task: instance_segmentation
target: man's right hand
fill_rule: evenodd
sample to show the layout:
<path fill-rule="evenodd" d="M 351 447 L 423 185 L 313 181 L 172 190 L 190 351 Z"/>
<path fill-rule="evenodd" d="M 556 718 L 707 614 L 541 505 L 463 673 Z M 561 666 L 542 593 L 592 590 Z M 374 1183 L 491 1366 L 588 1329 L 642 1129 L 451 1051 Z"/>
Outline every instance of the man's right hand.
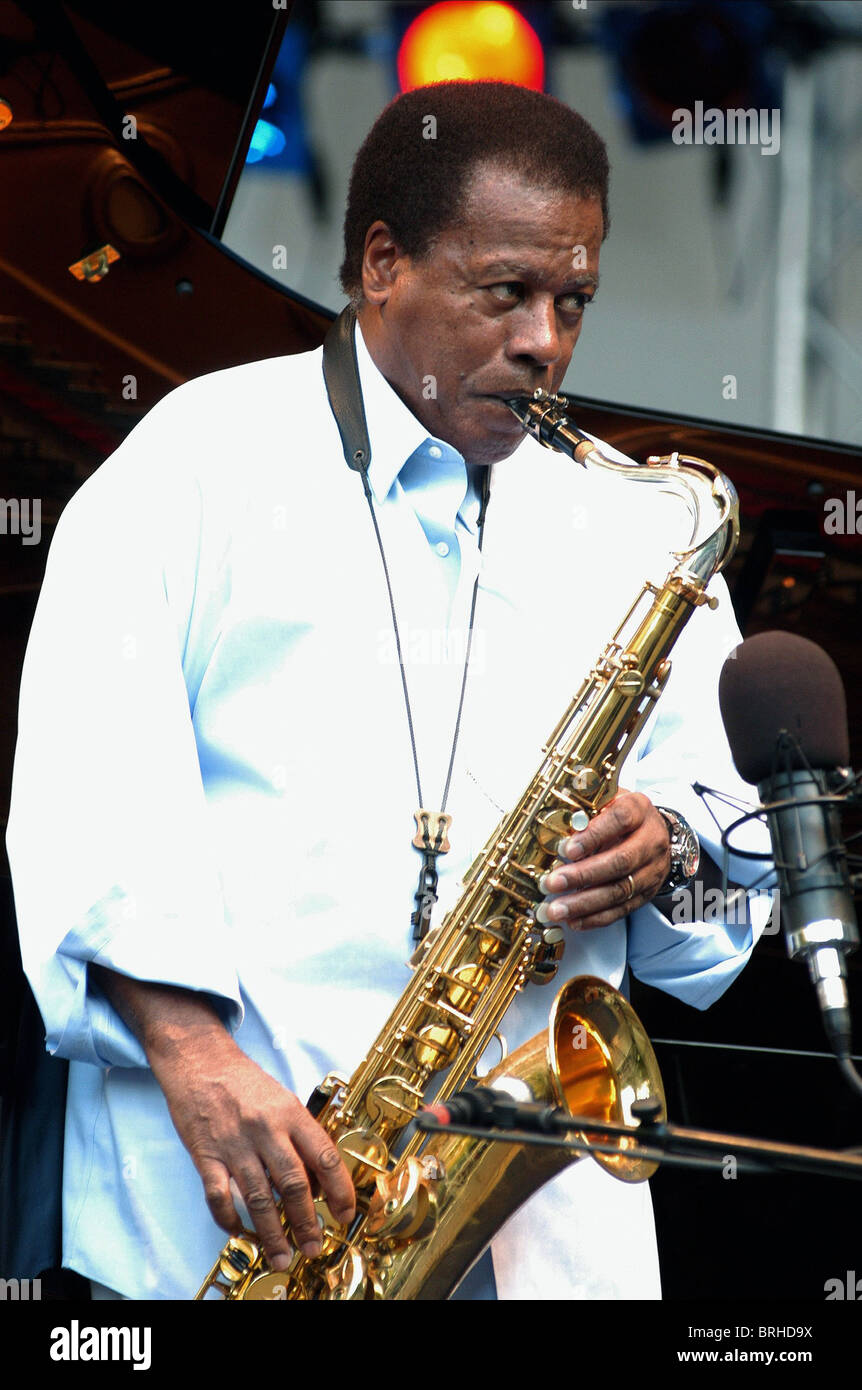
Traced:
<path fill-rule="evenodd" d="M 145 1048 L 155 1077 L 166 1097 L 173 1122 L 202 1179 L 206 1200 L 214 1219 L 224 1230 L 235 1234 L 243 1227 L 229 1185 L 235 1182 L 272 1268 L 285 1271 L 292 1257 L 272 1191 L 277 1191 L 297 1246 L 310 1258 L 320 1253 L 320 1232 L 314 1209 L 309 1173 L 316 1179 L 335 1219 L 347 1223 L 355 1213 L 355 1193 L 351 1179 L 331 1139 L 298 1099 L 248 1057 L 231 1038 L 204 997 L 189 991 L 140 982 L 97 967 L 99 984 Z"/>

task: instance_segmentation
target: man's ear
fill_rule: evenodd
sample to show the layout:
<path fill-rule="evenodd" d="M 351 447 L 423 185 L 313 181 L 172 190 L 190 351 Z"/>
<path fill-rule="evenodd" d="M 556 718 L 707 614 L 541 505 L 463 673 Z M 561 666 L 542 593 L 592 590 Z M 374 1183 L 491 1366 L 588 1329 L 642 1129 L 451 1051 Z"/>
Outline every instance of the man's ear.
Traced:
<path fill-rule="evenodd" d="M 409 259 L 384 222 L 378 220 L 370 226 L 366 234 L 362 265 L 362 285 L 364 298 L 367 302 L 380 306 L 386 303 L 398 274 Z"/>

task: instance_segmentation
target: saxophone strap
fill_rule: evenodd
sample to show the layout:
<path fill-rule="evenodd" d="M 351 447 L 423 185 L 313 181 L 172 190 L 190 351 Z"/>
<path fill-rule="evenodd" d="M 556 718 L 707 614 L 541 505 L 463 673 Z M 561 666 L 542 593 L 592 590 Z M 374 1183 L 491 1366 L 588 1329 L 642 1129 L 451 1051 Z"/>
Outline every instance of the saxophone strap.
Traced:
<path fill-rule="evenodd" d="M 354 335 L 356 312 L 350 304 L 339 315 L 328 330 L 323 345 L 323 374 L 331 408 L 340 433 L 345 460 L 350 468 L 366 473 L 371 460 L 371 450 L 359 376 Z"/>
<path fill-rule="evenodd" d="M 340 434 L 345 460 L 349 467 L 360 474 L 372 519 L 385 577 L 398 657 L 413 759 L 419 809 L 414 814 L 418 830 L 410 843 L 423 855 L 411 922 L 414 942 L 420 942 L 429 929 L 432 909 L 437 900 L 437 857 L 450 849 L 447 833 L 452 817 L 445 814 L 460 729 L 469 665 L 479 578 L 477 574 L 473 589 L 466 655 L 447 775 L 440 812 L 429 811 L 424 807 L 414 727 L 393 592 L 383 544 L 368 477 L 371 452 L 355 345 L 356 311 L 349 304 L 329 327 L 323 345 L 323 375 L 329 401 Z M 479 546 L 481 550 L 489 491 L 490 469 L 485 469 L 479 520 Z"/>

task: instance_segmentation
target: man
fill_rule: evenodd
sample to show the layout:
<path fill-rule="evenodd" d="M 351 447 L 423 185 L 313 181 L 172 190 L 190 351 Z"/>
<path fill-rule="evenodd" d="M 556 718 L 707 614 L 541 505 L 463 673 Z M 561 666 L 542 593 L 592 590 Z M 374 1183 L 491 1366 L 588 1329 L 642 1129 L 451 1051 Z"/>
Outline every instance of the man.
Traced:
<path fill-rule="evenodd" d="M 70 503 L 56 532 L 25 667 L 9 842 L 25 963 L 45 1017 L 49 1050 L 71 1058 L 66 1144 L 63 1263 L 128 1298 L 192 1296 L 245 1205 L 276 1270 L 290 1258 L 272 1191 L 281 1195 L 297 1245 L 312 1256 L 319 1247 L 309 1174 L 341 1220 L 353 1212 L 353 1188 L 336 1150 L 302 1103 L 331 1068 L 350 1074 L 402 992 L 419 858 L 411 844 L 414 806 L 441 807 L 449 783 L 453 851 L 440 861 L 440 912 L 454 900 L 460 876 L 534 771 L 542 741 L 646 578 L 662 579 L 688 530 L 673 507 L 528 441 L 502 398 L 559 387 L 597 287 L 600 245 L 607 231 L 607 160 L 602 142 L 582 119 L 553 99 L 501 84 L 454 84 L 413 91 L 386 108 L 356 159 L 345 227 L 344 287 L 359 310 L 355 346 L 372 450 L 368 497 L 345 464 L 316 353 L 246 365 L 191 382 L 163 399 Z M 675 808 L 716 848 L 690 785 L 695 777 L 737 791 L 715 704 L 717 670 L 738 636 L 725 592 L 719 615 L 697 613 L 679 646 L 678 669 L 625 781 L 651 790 L 624 792 L 569 844 L 542 914 L 573 928 L 560 978 L 590 972 L 624 986 L 627 968 L 705 1008 L 741 969 L 754 943 L 750 927 L 673 926 L 649 905 L 671 869 L 668 822 L 652 802 Z M 500 1297 L 659 1296 L 648 1191 L 615 1184 L 593 1165 L 579 1164 L 526 1205 L 494 1246 Z M 552 1002 L 537 988 L 522 995 L 505 1020 L 511 1046 L 538 1031 Z"/>

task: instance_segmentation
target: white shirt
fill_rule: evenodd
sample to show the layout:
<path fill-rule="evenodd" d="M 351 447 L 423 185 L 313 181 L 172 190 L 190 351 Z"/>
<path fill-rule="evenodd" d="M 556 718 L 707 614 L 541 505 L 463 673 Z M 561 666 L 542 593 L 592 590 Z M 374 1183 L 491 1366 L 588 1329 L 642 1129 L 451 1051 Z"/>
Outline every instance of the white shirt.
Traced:
<path fill-rule="evenodd" d="M 48 1051 L 70 1059 L 64 1176 L 64 1264 L 133 1298 L 190 1298 L 224 1243 L 140 1045 L 87 975 L 90 960 L 136 978 L 208 991 L 245 1052 L 304 1100 L 331 1068 L 350 1075 L 404 988 L 419 860 L 411 845 L 416 789 L 386 587 L 360 478 L 347 467 L 325 395 L 319 351 L 233 367 L 189 382 L 164 398 L 70 501 L 56 530 L 24 668 L 8 843 L 25 968 L 45 1019 Z M 440 915 L 456 899 L 458 880 L 537 768 L 541 745 L 646 578 L 662 580 L 688 531 L 680 509 L 650 488 L 623 484 L 527 440 L 493 470 L 468 690 L 450 799 L 452 852 L 440 860 Z M 438 803 L 449 757 L 473 578 L 477 564 L 475 491 L 466 499 L 457 525 L 459 573 L 453 589 L 395 475 L 426 435 L 358 343 L 373 460 L 370 474 L 402 629 L 426 805 Z M 589 1161 L 578 1163 L 528 1202 L 493 1245 L 500 1297 L 658 1297 L 658 1269 L 647 1187 L 618 1184 Z M 672 680 L 621 781 L 680 811 L 714 848 L 717 834 L 690 786 L 699 780 L 745 796 L 730 761 L 716 702 L 717 672 L 739 637 L 723 582 L 714 580 L 720 610 L 698 610 L 675 648 Z M 748 926 L 674 925 L 649 906 L 604 930 L 570 935 L 555 987 L 574 974 L 598 974 L 620 988 L 626 970 L 702 1008 L 718 997 L 743 966 L 754 943 Z M 519 997 L 504 1021 L 510 1049 L 545 1026 L 555 990 L 534 987 Z M 751 882 L 751 865 L 731 860 L 733 876 Z"/>

